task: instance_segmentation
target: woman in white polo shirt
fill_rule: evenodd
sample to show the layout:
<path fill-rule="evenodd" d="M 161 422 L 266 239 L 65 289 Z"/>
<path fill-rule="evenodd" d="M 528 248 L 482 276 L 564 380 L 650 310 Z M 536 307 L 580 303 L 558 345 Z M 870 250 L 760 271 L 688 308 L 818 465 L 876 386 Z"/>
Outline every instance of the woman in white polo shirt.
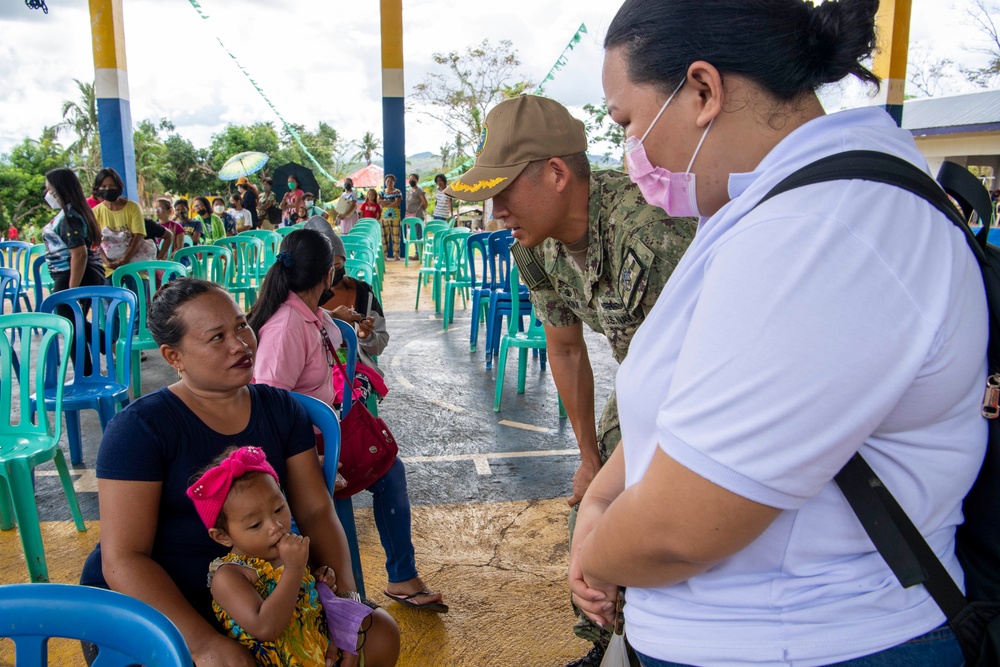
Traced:
<path fill-rule="evenodd" d="M 626 631 L 644 666 L 743 665 L 959 666 L 963 656 L 941 612 L 922 586 L 903 589 L 873 546 L 832 478 L 859 450 L 895 495 L 957 582 L 963 577 L 954 553 L 955 528 L 962 520 L 961 503 L 977 474 L 985 450 L 986 424 L 978 413 L 985 385 L 986 307 L 979 269 L 960 230 L 922 199 L 894 187 L 856 180 L 812 184 L 755 205 L 781 179 L 820 157 L 852 149 L 881 150 L 928 169 L 908 132 L 898 129 L 885 111 L 872 107 L 825 115 L 814 89 L 852 75 L 874 84 L 878 81 L 862 63 L 873 52 L 876 0 L 803 1 L 793 0 L 626 0 L 607 32 L 604 83 L 610 116 L 625 128 L 628 170 L 648 201 L 675 216 L 701 215 L 698 234 L 636 336 L 620 372 L 618 391 L 623 443 L 591 485 L 581 507 L 571 556 L 570 583 L 576 602 L 596 619 L 610 622 L 618 586 L 626 586 Z"/>

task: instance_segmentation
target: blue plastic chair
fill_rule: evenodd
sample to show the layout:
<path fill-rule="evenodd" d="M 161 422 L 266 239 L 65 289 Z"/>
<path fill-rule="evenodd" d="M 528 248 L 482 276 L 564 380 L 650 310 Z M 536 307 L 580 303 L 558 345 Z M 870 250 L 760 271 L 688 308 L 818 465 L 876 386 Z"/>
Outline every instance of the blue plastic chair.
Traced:
<path fill-rule="evenodd" d="M 470 351 L 474 352 L 477 346 L 480 322 L 485 320 L 485 316 L 488 312 L 490 294 L 492 290 L 492 284 L 489 280 L 490 272 L 487 267 L 488 253 L 487 240 L 491 232 L 477 232 L 469 235 L 467 239 L 467 261 L 471 288 L 472 314 L 470 337 Z"/>
<path fill-rule="evenodd" d="M 332 407 L 315 398 L 292 391 L 292 395 L 306 411 L 314 426 L 319 429 L 323 437 L 324 445 L 323 471 L 330 495 L 333 497 L 341 444 L 340 423 Z M 348 543 L 355 582 L 360 595 L 366 598 L 352 502 L 350 498 L 338 499 L 334 498 L 334 503 L 336 512 L 344 530 Z"/>
<path fill-rule="evenodd" d="M 27 290 L 34 298 L 38 293 L 35 286 L 33 267 L 35 259 L 40 256 L 44 257 L 47 249 L 43 243 L 32 245 L 28 254 L 26 255 L 22 271 L 22 289 Z M 41 302 L 41 299 L 34 299 L 33 303 L 36 310 Z"/>
<path fill-rule="evenodd" d="M 127 380 L 130 376 L 132 332 L 136 316 L 137 296 L 129 290 L 107 286 L 89 286 L 69 289 L 55 293 L 41 303 L 39 312 L 54 313 L 61 305 L 72 311 L 70 317 L 74 333 L 74 375 L 72 381 L 64 385 L 62 403 L 72 464 L 79 464 L 83 462 L 79 411 L 89 409 L 97 410 L 102 433 L 119 408 L 129 404 Z M 44 393 L 45 408 L 51 410 L 55 403 L 57 388 L 53 383 L 55 376 L 54 360 L 49 356 Z M 93 312 L 92 319 L 88 321 L 83 309 L 83 301 L 88 301 Z M 101 354 L 114 349 L 116 339 L 122 342 L 119 355 Z M 92 366 L 90 374 L 86 374 L 86 361 L 88 354 Z M 36 399 L 32 398 L 32 410 L 37 409 Z M 118 331 L 113 330 L 116 318 L 119 323 Z M 105 358 L 105 367 L 102 371 L 101 357 Z"/>
<path fill-rule="evenodd" d="M 49 271 L 48 264 L 45 259 L 44 255 L 33 257 L 31 269 L 35 303 L 39 304 L 44 300 L 43 295 L 43 289 L 47 290 L 51 293 L 54 287 L 54 282 Z"/>
<path fill-rule="evenodd" d="M 85 532 L 86 528 L 59 441 L 62 430 L 62 410 L 61 391 L 57 391 L 52 411 L 31 411 L 31 396 L 46 384 L 46 363 L 36 363 L 33 370 L 27 362 L 23 373 L 13 373 L 13 331 L 19 332 L 20 358 L 46 360 L 50 354 L 56 357 L 54 386 L 61 388 L 64 383 L 69 359 L 69 339 L 72 334 L 72 324 L 64 318 L 49 313 L 18 313 L 0 316 L 0 415 L 6 414 L 7 418 L 0 417 L 0 530 L 10 530 L 16 521 L 26 561 L 29 578 L 33 582 L 47 582 L 49 578 L 41 534 L 32 476 L 34 467 L 53 460 L 78 531 Z M 41 331 L 36 340 L 31 334 L 32 328 Z M 9 340 L 5 334 L 9 331 L 12 335 Z"/>
<path fill-rule="evenodd" d="M 352 324 L 334 318 L 333 321 L 340 331 L 346 347 L 347 354 L 347 358 L 344 364 L 347 372 L 347 379 L 349 386 L 344 386 L 343 399 L 340 418 L 342 419 L 347 416 L 353 404 L 353 393 L 352 389 L 354 380 L 357 361 L 358 340 Z"/>
<path fill-rule="evenodd" d="M 154 261 L 129 263 L 116 269 L 112 275 L 113 286 L 129 289 L 137 296 L 136 319 L 138 323 L 138 328 L 131 341 L 131 357 L 130 368 L 132 376 L 131 385 L 133 396 L 137 398 L 141 395 L 141 370 L 140 355 L 143 350 L 150 350 L 159 348 L 147 326 L 147 314 L 154 295 L 161 286 L 178 277 L 186 277 L 189 271 L 180 262 Z M 124 354 L 127 337 L 119 337 L 117 343 L 118 348 L 116 353 L 120 357 Z M 119 374 L 119 381 L 125 383 L 126 379 Z"/>
<path fill-rule="evenodd" d="M 147 604 L 123 594 L 105 589 L 76 585 L 50 584 L 17 584 L 0 587 L 0 637 L 12 638 L 15 646 L 15 664 L 19 667 L 44 667 L 49 664 L 47 647 L 49 638 L 63 638 L 84 641 L 97 645 L 100 654 L 94 663 L 94 667 L 122 667 L 139 664 L 149 667 L 191 667 L 193 660 L 182 634 L 166 616 Z"/>
<path fill-rule="evenodd" d="M 27 276 L 25 269 L 30 260 L 32 245 L 26 242 L 20 241 L 5 241 L 0 243 L 0 267 L 10 268 L 18 272 L 20 279 L 17 298 L 23 301 L 25 312 L 31 311 L 32 307 L 28 297 L 28 292 L 25 284 Z"/>
<path fill-rule="evenodd" d="M 491 291 L 487 319 L 487 346 L 485 352 L 486 368 L 491 370 L 493 357 L 498 353 L 504 315 L 509 317 L 511 310 L 511 292 L 510 273 L 511 259 L 510 250 L 513 240 L 509 229 L 490 233 L 488 240 L 488 252 L 487 265 L 490 272 Z M 526 310 L 531 306 L 527 288 L 519 285 L 517 289 L 522 307 Z"/>
<path fill-rule="evenodd" d="M 21 292 L 21 275 L 16 269 L 7 267 L 0 267 L 0 313 L 5 312 L 17 313 L 22 311 L 19 304 L 19 296 Z M 3 303 L 9 301 L 11 304 L 9 311 Z M 30 304 L 27 310 L 30 311 Z"/>

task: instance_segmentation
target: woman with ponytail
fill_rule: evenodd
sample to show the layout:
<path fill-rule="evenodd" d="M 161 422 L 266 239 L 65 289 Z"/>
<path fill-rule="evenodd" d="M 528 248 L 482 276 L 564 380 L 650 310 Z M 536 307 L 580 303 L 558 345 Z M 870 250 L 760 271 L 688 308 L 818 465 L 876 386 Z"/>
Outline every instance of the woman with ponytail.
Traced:
<path fill-rule="evenodd" d="M 334 266 L 334 252 L 330 240 L 322 233 L 309 228 L 287 234 L 281 245 L 277 260 L 267 273 L 248 321 L 258 338 L 258 345 L 254 377 L 256 382 L 310 395 L 332 406 L 336 395 L 332 373 L 335 363 L 332 352 L 340 348 L 342 339 L 329 314 L 319 306 L 332 298 L 331 287 L 339 277 Z M 408 606 L 429 611 L 445 612 L 449 609 L 442 601 L 442 594 L 429 592 L 417 572 L 411 534 L 411 515 L 404 464 L 398 456 L 391 468 L 367 490 L 372 493 L 376 525 L 385 552 L 388 577 L 386 595 Z"/>
<path fill-rule="evenodd" d="M 628 171 L 647 200 L 673 216 L 700 215 L 699 231 L 634 339 L 617 385 L 623 443 L 593 481 L 581 505 L 571 552 L 570 583 L 574 601 L 597 622 L 613 622 L 617 592 L 625 586 L 625 630 L 644 667 L 687 665 L 814 665 L 958 667 L 964 659 L 944 616 L 923 586 L 902 587 L 871 542 L 833 478 L 858 451 L 877 472 L 959 585 L 963 575 L 953 549 L 963 503 L 983 461 L 987 427 L 979 412 L 985 386 L 987 311 L 980 271 L 961 231 L 925 200 L 898 188 L 866 180 L 828 181 L 800 187 L 760 202 L 781 180 L 821 158 L 855 149 L 888 153 L 928 171 L 912 137 L 878 106 L 825 114 L 815 90 L 852 75 L 877 87 L 878 81 L 865 65 L 875 46 L 875 0 L 625 0 L 606 33 L 603 80 L 610 116 L 624 128 Z"/>

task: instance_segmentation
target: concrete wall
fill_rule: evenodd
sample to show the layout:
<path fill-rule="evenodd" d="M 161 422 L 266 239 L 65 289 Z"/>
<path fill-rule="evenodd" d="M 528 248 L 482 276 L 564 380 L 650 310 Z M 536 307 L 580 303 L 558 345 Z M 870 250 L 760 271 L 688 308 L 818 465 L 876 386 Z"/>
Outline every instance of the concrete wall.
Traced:
<path fill-rule="evenodd" d="M 993 167 L 994 179 L 986 184 L 989 189 L 1000 189 L 1000 132 L 985 132 L 960 134 L 925 136 L 915 136 L 915 142 L 928 161 L 932 174 L 936 174 L 942 162 L 946 160 L 966 166 Z"/>

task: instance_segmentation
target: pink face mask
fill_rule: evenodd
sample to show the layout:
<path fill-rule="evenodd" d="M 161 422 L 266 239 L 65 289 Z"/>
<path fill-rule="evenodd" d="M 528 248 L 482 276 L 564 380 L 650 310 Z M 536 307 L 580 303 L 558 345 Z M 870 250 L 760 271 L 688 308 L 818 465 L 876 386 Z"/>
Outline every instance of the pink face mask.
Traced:
<path fill-rule="evenodd" d="M 671 217 L 700 217 L 696 195 L 695 176 L 690 170 L 714 120 L 710 121 L 698 144 L 685 173 L 673 173 L 664 168 L 652 165 L 647 156 L 643 144 L 645 139 L 676 94 L 684 84 L 684 79 L 669 97 L 641 138 L 637 140 L 634 135 L 627 138 L 625 145 L 626 154 L 625 159 L 630 178 L 639 188 L 641 193 L 648 203 L 663 208 Z"/>

